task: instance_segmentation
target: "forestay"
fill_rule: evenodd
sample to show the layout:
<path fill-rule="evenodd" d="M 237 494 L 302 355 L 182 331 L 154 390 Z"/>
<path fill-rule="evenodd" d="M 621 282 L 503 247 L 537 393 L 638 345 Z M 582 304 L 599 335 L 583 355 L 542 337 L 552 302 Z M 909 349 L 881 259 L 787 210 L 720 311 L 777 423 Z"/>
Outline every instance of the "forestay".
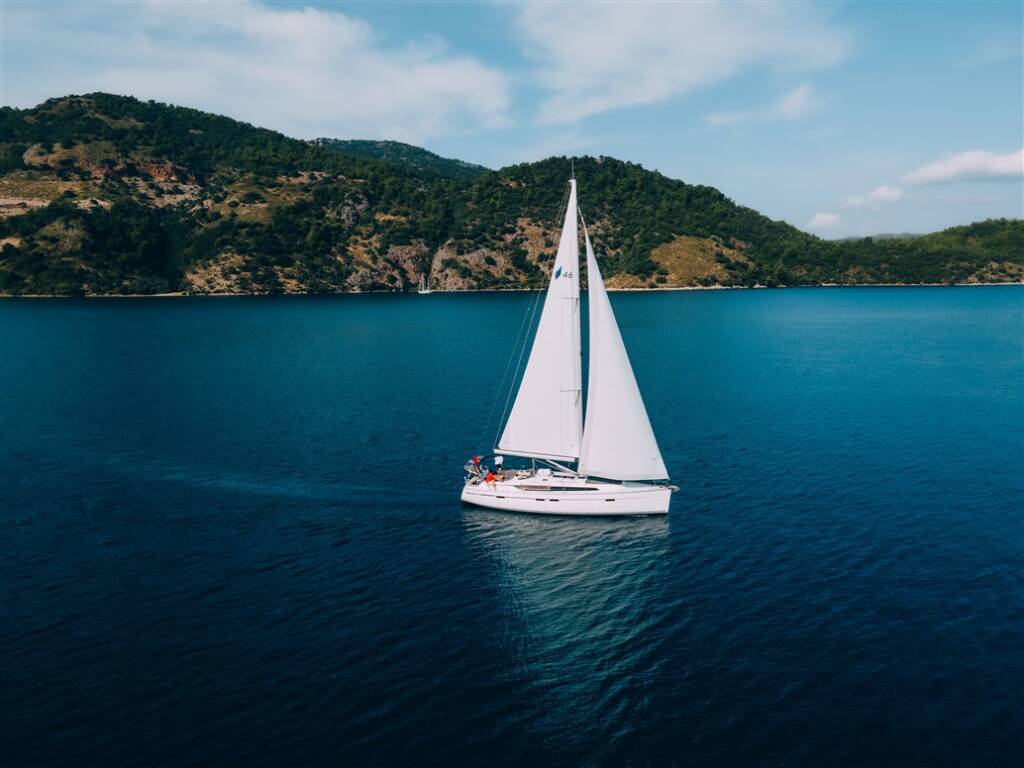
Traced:
<path fill-rule="evenodd" d="M 652 480 L 667 479 L 668 475 L 621 336 L 586 229 L 584 225 L 588 278 L 589 326 L 589 373 L 586 422 L 578 468 L 581 475 L 620 480 Z"/>
<path fill-rule="evenodd" d="M 576 182 L 572 179 L 564 224 L 550 282 L 529 358 L 516 399 L 497 447 L 501 453 L 561 461 L 576 461 L 579 457 L 582 427 L 581 369 L 579 301 L 579 267 Z"/>

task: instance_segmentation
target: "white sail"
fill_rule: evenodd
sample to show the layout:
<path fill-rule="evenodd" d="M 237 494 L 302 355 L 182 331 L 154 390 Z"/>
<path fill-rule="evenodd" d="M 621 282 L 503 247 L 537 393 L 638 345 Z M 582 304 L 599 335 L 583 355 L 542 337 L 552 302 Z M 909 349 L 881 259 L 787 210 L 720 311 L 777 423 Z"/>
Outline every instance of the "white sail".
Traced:
<path fill-rule="evenodd" d="M 646 480 L 667 479 L 668 475 L 622 340 L 588 235 L 584 226 L 588 275 L 589 329 L 589 374 L 586 422 L 578 468 L 580 474 L 617 480 Z"/>
<path fill-rule="evenodd" d="M 568 204 L 557 255 L 552 268 L 552 274 L 529 358 L 516 399 L 497 447 L 501 453 L 560 461 L 575 461 L 579 456 L 582 428 L 579 292 L 579 266 L 576 185 L 572 179 Z"/>

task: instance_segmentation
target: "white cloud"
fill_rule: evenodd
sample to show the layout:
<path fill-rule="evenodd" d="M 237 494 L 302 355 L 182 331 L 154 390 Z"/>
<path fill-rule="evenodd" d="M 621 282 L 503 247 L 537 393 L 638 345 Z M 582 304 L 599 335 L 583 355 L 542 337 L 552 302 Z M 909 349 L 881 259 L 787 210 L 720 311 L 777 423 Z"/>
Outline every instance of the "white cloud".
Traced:
<path fill-rule="evenodd" d="M 775 104 L 763 110 L 743 112 L 716 112 L 705 116 L 705 120 L 712 125 L 726 125 L 750 119 L 796 120 L 805 117 L 817 109 L 818 102 L 810 85 L 802 84 L 785 95 Z"/>
<path fill-rule="evenodd" d="M 969 179 L 991 179 L 1024 178 L 1024 149 L 1019 151 L 1000 155 L 985 151 L 970 151 L 948 156 L 942 160 L 923 166 L 902 177 L 905 182 L 918 186 Z M 861 207 L 899 200 L 903 197 L 903 190 L 899 187 L 882 185 L 865 195 L 849 197 L 844 204 L 848 207 Z"/>
<path fill-rule="evenodd" d="M 783 98 L 772 111 L 771 116 L 781 119 L 798 119 L 804 117 L 817 107 L 817 101 L 809 85 L 803 84 L 794 89 Z"/>
<path fill-rule="evenodd" d="M 1015 29 L 1013 25 L 1009 25 L 1005 30 L 991 33 L 986 39 L 978 41 L 973 50 L 955 60 L 959 66 L 979 67 L 999 63 L 1024 56 L 1024 50 L 1019 29 Z"/>
<path fill-rule="evenodd" d="M 843 224 L 838 214 L 823 212 L 816 212 L 808 223 L 807 228 L 813 230 L 823 230 L 832 229 Z"/>
<path fill-rule="evenodd" d="M 230 3 L 95 3 L 61 6 L 58 14 L 45 3 L 5 6 L 5 48 L 4 103 L 29 106 L 55 95 L 103 90 L 199 107 L 307 138 L 317 135 L 382 137 L 418 141 L 471 128 L 499 126 L 507 122 L 508 82 L 505 75 L 472 57 L 452 53 L 436 38 L 398 45 L 386 45 L 369 24 L 335 10 L 306 7 L 270 7 L 246 0 Z"/>
<path fill-rule="evenodd" d="M 1024 149 L 1018 151 L 1000 155 L 991 152 L 978 150 L 959 153 L 921 167 L 902 177 L 906 182 L 916 185 L 925 185 L 967 179 L 1000 179 L 1024 177 Z"/>
<path fill-rule="evenodd" d="M 537 77 L 550 95 L 541 106 L 539 120 L 546 123 L 575 122 L 586 116 L 626 106 L 657 103 L 692 90 L 717 83 L 755 67 L 787 71 L 806 71 L 830 65 L 845 59 L 850 46 L 846 35 L 832 24 L 821 9 L 803 3 L 606 3 L 585 5 L 570 3 L 527 3 L 518 10 L 518 23 L 526 44 L 526 53 L 538 62 Z M 799 112 L 802 107 L 798 93 L 796 102 L 782 108 Z"/>
<path fill-rule="evenodd" d="M 901 199 L 903 195 L 902 189 L 886 185 L 882 185 L 866 195 L 850 197 L 845 204 L 850 207 L 861 207 L 873 203 L 889 202 Z"/>

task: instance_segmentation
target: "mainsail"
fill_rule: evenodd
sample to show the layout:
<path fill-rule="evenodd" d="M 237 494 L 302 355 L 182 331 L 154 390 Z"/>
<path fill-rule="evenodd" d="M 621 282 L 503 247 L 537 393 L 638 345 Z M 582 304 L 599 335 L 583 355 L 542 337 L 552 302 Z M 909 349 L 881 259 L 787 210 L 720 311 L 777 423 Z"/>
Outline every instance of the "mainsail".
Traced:
<path fill-rule="evenodd" d="M 625 349 L 586 229 L 584 225 L 588 279 L 589 327 L 589 368 L 586 423 L 579 460 L 578 472 L 583 475 L 619 480 L 650 480 L 667 479 L 668 475 Z"/>
<path fill-rule="evenodd" d="M 498 451 L 508 454 L 559 461 L 575 461 L 579 458 L 582 428 L 581 364 L 579 303 L 579 267 L 576 183 L 572 179 L 564 224 L 550 282 L 529 358 L 516 399 L 497 447 Z"/>

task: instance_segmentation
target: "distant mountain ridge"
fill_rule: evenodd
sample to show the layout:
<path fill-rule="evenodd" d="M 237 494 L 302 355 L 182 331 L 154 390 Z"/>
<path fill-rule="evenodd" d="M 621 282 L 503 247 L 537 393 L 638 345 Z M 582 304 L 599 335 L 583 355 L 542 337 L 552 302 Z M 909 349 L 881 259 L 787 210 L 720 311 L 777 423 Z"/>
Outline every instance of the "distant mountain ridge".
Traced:
<path fill-rule="evenodd" d="M 491 170 L 483 166 L 456 159 L 445 158 L 425 149 L 397 141 L 381 140 L 347 140 L 328 138 L 316 138 L 312 143 L 344 154 L 381 159 L 398 164 L 405 164 L 421 170 L 455 178 L 473 179 Z"/>
<path fill-rule="evenodd" d="M 556 247 L 571 159 L 553 158 L 491 171 L 397 142 L 301 140 L 197 110 L 102 93 L 54 98 L 32 109 L 0 108 L 0 294 L 89 294 L 334 292 L 415 289 L 424 275 L 434 289 L 534 288 L 544 285 Z M 611 157 L 574 158 L 581 200 L 608 285 L 620 288 L 891 283 L 1020 282 L 1024 276 L 1024 221 L 992 220 L 911 238 L 826 241 L 735 203 L 711 187 L 688 184 Z"/>
<path fill-rule="evenodd" d="M 905 233 L 881 233 L 864 236 L 850 236 L 837 239 L 837 242 L 843 242 L 867 239 L 877 240 L 876 241 L 896 239 L 909 239 L 924 236 L 922 233 L 913 233 L 907 232 Z"/>

